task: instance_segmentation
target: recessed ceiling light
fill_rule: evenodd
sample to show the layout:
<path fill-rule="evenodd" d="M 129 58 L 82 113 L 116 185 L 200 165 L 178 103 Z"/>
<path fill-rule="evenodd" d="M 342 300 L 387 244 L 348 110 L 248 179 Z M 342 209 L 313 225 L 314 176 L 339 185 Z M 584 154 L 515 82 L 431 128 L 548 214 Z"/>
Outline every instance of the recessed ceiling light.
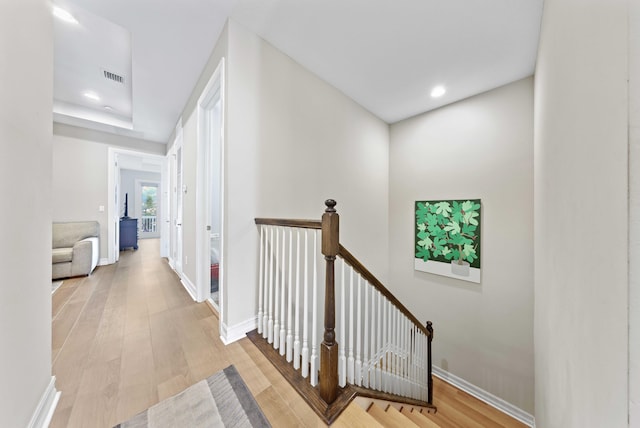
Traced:
<path fill-rule="evenodd" d="M 100 101 L 100 97 L 95 93 L 90 91 L 88 91 L 83 94 L 85 97 L 94 101 Z"/>
<path fill-rule="evenodd" d="M 436 98 L 443 96 L 446 92 L 446 88 L 444 86 L 440 85 L 434 87 L 431 92 L 431 97 Z"/>
<path fill-rule="evenodd" d="M 59 7 L 54 5 L 53 8 L 53 14 L 58 18 L 68 23 L 77 24 L 78 24 L 78 22 L 72 14 L 65 10 Z"/>

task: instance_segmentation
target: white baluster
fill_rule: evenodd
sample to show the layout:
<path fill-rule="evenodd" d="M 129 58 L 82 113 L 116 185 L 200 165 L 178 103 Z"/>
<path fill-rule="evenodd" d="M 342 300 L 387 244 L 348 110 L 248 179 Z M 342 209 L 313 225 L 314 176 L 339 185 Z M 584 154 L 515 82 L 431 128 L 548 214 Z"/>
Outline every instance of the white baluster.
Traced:
<path fill-rule="evenodd" d="M 414 357 L 415 353 L 414 334 L 415 327 L 411 324 L 409 331 L 409 350 L 410 348 L 409 357 L 409 372 L 410 392 L 410 396 L 415 398 L 414 379 L 415 379 L 414 374 Z"/>
<path fill-rule="evenodd" d="M 402 386 L 401 390 L 402 394 L 406 396 L 410 393 L 407 388 L 407 375 L 408 377 L 407 368 L 407 358 L 408 354 L 407 343 L 407 325 L 408 319 L 404 315 L 401 320 L 403 322 L 401 323 L 402 327 L 401 329 L 402 335 Z"/>
<path fill-rule="evenodd" d="M 423 378 L 422 378 L 424 386 L 424 400 L 426 401 L 428 398 L 428 381 L 427 376 L 428 372 L 427 365 L 428 358 L 427 360 L 428 348 L 428 339 L 426 335 L 423 335 L 423 347 L 424 351 L 423 366 Z"/>
<path fill-rule="evenodd" d="M 416 362 L 417 358 L 416 357 L 418 350 L 416 346 L 416 327 L 414 326 L 411 330 L 411 397 L 417 397 L 417 391 L 416 384 L 417 377 Z"/>
<path fill-rule="evenodd" d="M 263 302 L 264 280 L 264 266 L 263 262 L 264 248 L 264 229 L 263 225 L 259 225 L 260 233 L 260 241 L 259 264 L 259 293 L 258 318 L 258 326 L 257 330 L 260 335 L 263 330 L 262 326 L 263 312 Z"/>
<path fill-rule="evenodd" d="M 312 296 L 313 300 L 312 312 L 313 316 L 312 323 L 312 341 L 311 364 L 311 378 L 310 382 L 312 386 L 316 386 L 318 382 L 318 360 L 317 349 L 318 345 L 317 334 L 318 327 L 317 320 L 318 307 L 317 300 L 317 261 L 318 257 L 317 248 L 318 250 L 317 239 L 318 232 L 314 230 L 313 265 L 313 292 Z"/>
<path fill-rule="evenodd" d="M 282 230 L 282 239 L 281 284 L 280 296 L 281 298 L 280 306 L 281 312 L 280 318 L 279 345 L 280 355 L 283 356 L 285 355 L 286 342 L 285 343 L 286 337 L 285 321 L 286 319 L 286 308 L 285 304 L 286 300 L 286 282 L 285 278 L 286 268 L 286 230 L 284 227 Z"/>
<path fill-rule="evenodd" d="M 411 357 L 411 325 L 414 323 L 407 317 L 405 328 L 405 336 L 404 336 L 406 351 L 406 359 L 405 364 L 406 376 L 405 376 L 407 383 L 407 396 L 411 396 L 411 376 L 409 372 L 410 371 Z"/>
<path fill-rule="evenodd" d="M 293 229 L 289 229 L 289 271 L 288 304 L 287 314 L 288 314 L 287 326 L 286 347 L 286 358 L 288 362 L 291 362 L 293 358 L 293 336 L 292 332 L 293 316 L 293 310 L 292 306 L 293 294 L 292 289 L 293 285 L 292 268 L 292 261 L 293 243 L 292 241 Z"/>
<path fill-rule="evenodd" d="M 355 364 L 354 355 L 354 287 L 354 270 L 352 266 L 349 266 L 350 271 L 349 280 L 350 287 L 349 310 L 349 354 L 347 362 L 347 375 L 349 383 L 354 384 L 354 362 Z"/>
<path fill-rule="evenodd" d="M 345 350 L 347 346 L 345 338 L 346 338 L 346 321 L 345 317 L 346 301 L 345 290 L 346 286 L 345 281 L 345 267 L 346 263 L 342 259 L 341 274 L 341 304 L 340 308 L 341 320 L 339 329 L 340 333 L 339 356 L 339 387 L 345 387 L 346 383 L 346 355 Z"/>
<path fill-rule="evenodd" d="M 268 285 L 269 281 L 269 265 L 268 260 L 270 244 L 269 237 L 269 227 L 264 225 L 265 233 L 265 240 L 264 263 L 265 268 L 264 289 L 264 311 L 262 321 L 262 330 L 263 338 L 267 339 L 268 335 L 268 301 L 269 289 Z"/>
<path fill-rule="evenodd" d="M 382 376 L 381 363 L 382 353 L 384 349 L 384 345 L 382 340 L 383 324 L 383 297 L 381 293 L 378 293 L 379 298 L 378 298 L 377 321 L 377 340 L 376 373 L 376 382 L 377 390 L 382 391 Z"/>
<path fill-rule="evenodd" d="M 297 235 L 296 244 L 296 284 L 295 299 L 296 303 L 295 312 L 295 322 L 294 353 L 293 366 L 296 370 L 300 368 L 300 345 L 301 347 L 300 338 L 300 284 L 301 280 L 300 275 L 301 270 L 300 257 L 300 232 L 298 229 L 295 235 Z"/>
<path fill-rule="evenodd" d="M 394 328 L 395 335 L 394 341 L 395 343 L 395 350 L 394 357 L 395 361 L 394 368 L 394 390 L 396 394 L 400 393 L 399 387 L 400 369 L 400 361 L 401 355 L 400 340 L 401 336 L 400 329 L 400 311 L 394 307 L 395 317 L 395 330 Z"/>
<path fill-rule="evenodd" d="M 390 333 L 389 337 L 390 347 L 390 352 L 389 359 L 390 357 L 389 384 L 389 390 L 391 393 L 395 393 L 395 359 L 396 354 L 395 343 L 396 336 L 395 325 L 395 319 L 396 315 L 395 306 L 391 305 L 390 308 Z"/>
<path fill-rule="evenodd" d="M 389 392 L 389 378 L 390 358 L 389 354 L 390 350 L 389 344 L 390 328 L 390 309 L 390 305 L 389 301 L 385 301 L 383 334 L 384 340 L 384 353 L 383 364 L 384 368 L 383 373 L 383 392 Z"/>
<path fill-rule="evenodd" d="M 366 281 L 362 281 L 364 282 L 364 328 L 363 337 L 364 341 L 363 348 L 363 355 L 362 376 L 363 380 L 362 385 L 367 388 L 369 387 L 368 372 L 369 372 L 368 357 L 368 350 L 369 346 L 368 341 L 369 332 L 368 328 L 369 324 L 369 308 L 368 293 L 369 285 Z"/>
<path fill-rule="evenodd" d="M 414 330 L 415 352 L 414 373 L 415 391 L 416 397 L 419 398 L 420 396 L 420 390 L 421 384 L 419 379 L 420 373 L 420 343 L 419 336 L 420 332 L 416 327 Z"/>
<path fill-rule="evenodd" d="M 400 366 L 401 351 L 400 346 L 400 311 L 394 306 L 395 319 L 394 322 L 394 343 L 395 347 L 394 358 L 394 378 L 393 376 L 394 384 L 394 393 L 398 394 L 400 393 L 399 388 Z"/>
<path fill-rule="evenodd" d="M 385 297 L 382 302 L 382 309 L 380 314 L 381 328 L 381 336 L 380 359 L 380 377 L 379 390 L 384 392 L 385 388 L 385 382 L 386 378 L 385 374 L 386 370 L 386 355 L 387 351 L 386 338 L 386 315 L 387 301 Z"/>
<path fill-rule="evenodd" d="M 421 392 L 422 384 L 420 380 L 420 372 L 421 374 L 420 367 L 421 350 L 420 339 L 420 331 L 416 328 L 414 333 L 416 350 L 415 355 L 414 374 L 415 390 L 416 397 L 419 399 L 421 396 Z"/>
<path fill-rule="evenodd" d="M 424 399 L 424 377 L 425 379 L 424 363 L 425 359 L 424 358 L 424 336 L 422 332 L 419 333 L 420 343 L 420 362 L 419 381 L 421 386 L 420 391 L 421 392 L 420 397 Z"/>
<path fill-rule="evenodd" d="M 302 358 L 302 368 L 301 373 L 304 378 L 308 377 L 309 371 L 309 358 L 308 335 L 308 291 L 309 287 L 308 280 L 308 233 L 305 228 L 305 237 L 304 242 L 305 246 L 304 257 L 304 299 L 303 322 L 303 335 Z"/>
<path fill-rule="evenodd" d="M 273 330 L 274 326 L 273 315 L 273 305 L 274 283 L 275 270 L 274 267 L 275 263 L 274 256 L 274 238 L 273 236 L 275 227 L 271 227 L 270 234 L 271 238 L 270 240 L 271 244 L 270 259 L 269 268 L 270 266 L 270 273 L 269 296 L 269 307 L 268 330 L 268 343 L 273 343 Z"/>
<path fill-rule="evenodd" d="M 275 281 L 274 285 L 275 289 L 274 308 L 274 321 L 273 344 L 274 349 L 278 349 L 280 336 L 279 337 L 280 323 L 280 309 L 279 305 L 280 299 L 280 291 L 281 287 L 280 285 L 282 276 L 279 268 L 279 262 L 278 258 L 280 255 L 280 237 L 279 228 L 276 228 L 276 242 L 275 261 L 274 265 L 275 273 Z"/>
<path fill-rule="evenodd" d="M 393 368 L 393 387 L 392 389 L 394 393 L 398 394 L 399 360 L 400 355 L 399 352 L 399 340 L 400 336 L 399 331 L 399 311 L 394 306 L 393 310 L 394 314 L 394 323 L 393 336 L 394 350 L 393 357 L 394 361 Z"/>
<path fill-rule="evenodd" d="M 358 273 L 357 301 L 357 316 L 356 339 L 356 349 L 355 376 L 355 384 L 361 387 L 362 381 L 362 375 L 361 371 L 362 365 L 361 355 L 362 333 L 362 289 L 361 278 Z"/>
<path fill-rule="evenodd" d="M 378 293 L 376 289 L 372 287 L 371 290 L 371 312 L 370 323 L 371 327 L 370 340 L 370 351 L 369 374 L 369 388 L 376 389 L 376 349 L 375 345 L 376 333 L 375 323 L 376 317 L 376 297 Z"/>

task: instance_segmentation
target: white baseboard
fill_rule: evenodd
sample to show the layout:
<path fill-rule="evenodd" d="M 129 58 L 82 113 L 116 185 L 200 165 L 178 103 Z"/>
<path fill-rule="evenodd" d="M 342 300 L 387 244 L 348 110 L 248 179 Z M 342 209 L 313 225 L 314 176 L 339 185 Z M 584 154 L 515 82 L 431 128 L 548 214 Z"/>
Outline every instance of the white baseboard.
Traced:
<path fill-rule="evenodd" d="M 246 333 L 253 330 L 257 328 L 257 316 L 256 316 L 249 319 L 230 327 L 229 327 L 223 322 L 221 322 L 221 333 L 220 338 L 223 343 L 227 345 L 243 338 L 246 337 Z"/>
<path fill-rule="evenodd" d="M 29 423 L 28 428 L 47 428 L 50 422 L 60 397 L 61 392 L 57 391 L 55 387 L 55 376 L 52 376 L 50 382 L 47 386 L 41 398 Z"/>
<path fill-rule="evenodd" d="M 98 266 L 110 265 L 109 260 L 108 258 L 101 258 L 100 260 L 99 258 Z"/>
<path fill-rule="evenodd" d="M 186 275 L 181 275 L 180 277 L 180 281 L 186 290 L 193 300 L 197 302 L 197 291 L 195 286 L 189 279 Z"/>
<path fill-rule="evenodd" d="M 527 412 L 484 390 L 436 366 L 433 366 L 433 375 L 484 402 L 508 415 L 530 427 L 535 427 L 535 421 L 533 416 Z"/>

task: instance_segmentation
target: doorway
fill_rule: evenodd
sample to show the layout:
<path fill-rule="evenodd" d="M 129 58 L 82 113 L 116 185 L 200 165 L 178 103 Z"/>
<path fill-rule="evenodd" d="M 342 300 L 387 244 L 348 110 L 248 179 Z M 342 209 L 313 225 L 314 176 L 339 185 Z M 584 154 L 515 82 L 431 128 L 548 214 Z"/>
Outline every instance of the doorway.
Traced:
<path fill-rule="evenodd" d="M 197 275 L 198 293 L 201 300 L 209 300 L 222 316 L 224 297 L 224 187 L 224 58 L 219 64 L 205 88 L 197 103 L 198 155 L 197 174 L 196 218 L 197 264 Z"/>
<path fill-rule="evenodd" d="M 166 160 L 164 156 L 110 147 L 108 151 L 109 162 L 108 175 L 108 255 L 109 263 L 115 263 L 119 257 L 119 230 L 120 218 L 125 216 L 125 200 L 127 204 L 127 216 L 138 218 L 138 228 L 140 232 L 141 224 L 142 204 L 136 196 L 135 184 L 136 180 L 149 182 L 157 186 L 155 199 L 156 203 L 155 216 L 155 237 L 160 239 L 160 257 L 167 257 L 169 252 L 168 246 L 169 242 L 167 230 L 163 225 L 168 219 L 165 207 L 168 206 L 166 185 Z"/>
<path fill-rule="evenodd" d="M 135 209 L 136 215 L 139 220 L 138 225 L 140 239 L 156 238 L 160 238 L 160 225 L 159 216 L 161 204 L 160 196 L 161 192 L 160 181 L 154 181 L 137 179 L 135 183 L 135 192 L 136 198 Z M 159 180 L 159 173 L 157 175 Z"/>

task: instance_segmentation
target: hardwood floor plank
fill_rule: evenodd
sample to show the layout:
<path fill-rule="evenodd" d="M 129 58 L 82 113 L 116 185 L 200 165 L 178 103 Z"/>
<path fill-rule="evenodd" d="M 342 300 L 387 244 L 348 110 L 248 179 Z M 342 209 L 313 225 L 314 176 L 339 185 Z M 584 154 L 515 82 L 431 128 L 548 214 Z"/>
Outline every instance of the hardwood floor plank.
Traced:
<path fill-rule="evenodd" d="M 305 427 L 302 421 L 298 418 L 275 390 L 273 386 L 271 386 L 259 394 L 255 397 L 258 404 L 273 427 Z"/>
<path fill-rule="evenodd" d="M 71 278 L 64 280 L 62 285 L 52 294 L 52 317 L 55 319 L 57 315 L 60 310 L 67 302 L 76 291 L 79 283 L 83 278 Z"/>

